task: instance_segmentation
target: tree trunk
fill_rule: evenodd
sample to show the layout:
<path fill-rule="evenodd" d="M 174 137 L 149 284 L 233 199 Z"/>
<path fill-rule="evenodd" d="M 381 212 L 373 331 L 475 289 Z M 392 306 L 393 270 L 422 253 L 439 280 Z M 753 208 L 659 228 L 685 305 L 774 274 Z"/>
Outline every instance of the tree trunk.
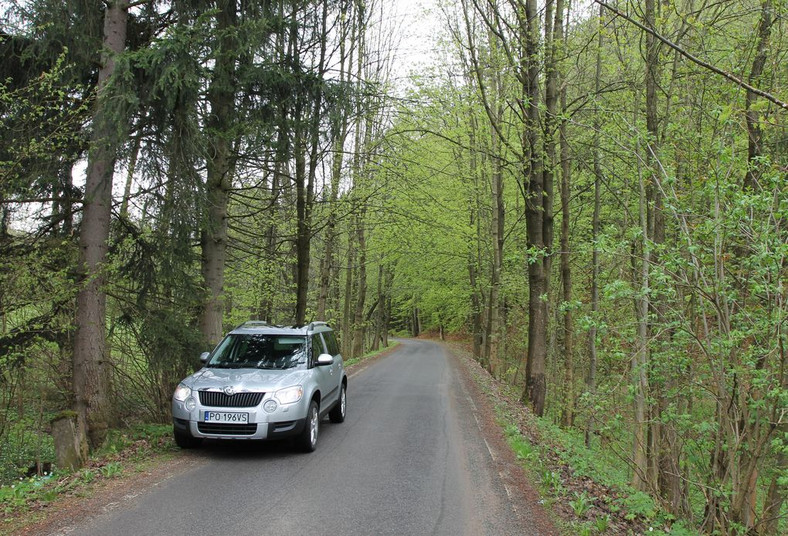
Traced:
<path fill-rule="evenodd" d="M 364 314 L 367 287 L 366 276 L 366 239 L 364 227 L 365 223 L 366 207 L 361 207 L 356 222 L 356 232 L 358 247 L 358 261 L 356 286 L 357 290 L 353 324 L 354 328 L 352 357 L 359 357 L 363 355 L 365 350 L 364 345 L 365 341 L 366 325 Z"/>
<path fill-rule="evenodd" d="M 753 109 L 758 97 L 751 91 L 747 91 L 745 101 L 745 115 L 748 137 L 748 166 L 744 182 L 745 188 L 754 189 L 759 187 L 760 172 L 758 159 L 762 154 L 762 131 L 760 126 L 759 111 Z M 768 48 L 773 22 L 773 0 L 762 0 L 761 7 L 761 14 L 758 29 L 757 51 L 748 78 L 748 84 L 758 86 L 766 64 Z"/>
<path fill-rule="evenodd" d="M 493 253 L 490 278 L 490 290 L 488 304 L 488 328 L 487 346 L 485 350 L 488 371 L 495 377 L 500 373 L 500 353 L 499 344 L 501 336 L 501 326 L 500 317 L 501 301 L 499 297 L 502 276 L 504 236 L 504 221 L 503 176 L 500 159 L 500 141 L 497 134 L 493 131 L 492 136 L 493 164 L 493 171 L 491 179 L 492 201 L 492 214 L 491 229 Z M 496 79 L 496 86 L 499 85 Z"/>
<path fill-rule="evenodd" d="M 535 415 L 543 416 L 546 399 L 546 378 L 549 276 L 551 261 L 551 248 L 553 229 L 552 199 L 553 163 L 549 161 L 545 162 L 544 145 L 540 143 L 540 97 L 539 84 L 540 80 L 539 49 L 540 26 L 537 0 L 526 0 L 524 16 L 520 16 L 520 32 L 525 41 L 520 71 L 523 100 L 526 106 L 523 137 L 524 171 L 524 180 L 527 184 L 525 204 L 525 212 L 528 260 L 529 311 L 528 344 L 526 371 L 526 385 L 521 399 L 530 403 Z M 552 68 L 547 68 L 548 73 L 556 74 Z"/>
<path fill-rule="evenodd" d="M 649 491 L 649 474 L 648 443 L 649 433 L 647 417 L 646 399 L 648 391 L 648 363 L 649 359 L 648 334 L 648 315 L 650 307 L 650 277 L 651 247 L 650 236 L 651 230 L 648 219 L 648 198 L 646 180 L 643 169 L 639 167 L 639 217 L 641 236 L 641 251 L 639 265 L 636 253 L 636 245 L 632 246 L 632 259 L 633 281 L 639 281 L 640 289 L 639 296 L 635 298 L 635 308 L 637 320 L 637 346 L 631 360 L 631 380 L 634 396 L 634 404 L 633 408 L 634 418 L 632 466 L 633 465 L 632 485 L 636 490 Z"/>
<path fill-rule="evenodd" d="M 342 340 L 342 353 L 348 359 L 352 358 L 353 342 L 353 325 L 352 320 L 354 288 L 353 283 L 355 276 L 355 248 L 352 232 L 348 232 L 348 243 L 343 309 L 341 326 Z"/>
<path fill-rule="evenodd" d="M 476 240 L 469 241 L 467 255 L 468 270 L 471 293 L 471 328 L 473 344 L 473 356 L 481 359 L 484 338 L 482 316 L 483 300 L 481 296 L 482 292 L 479 282 L 479 267 L 481 263 L 482 231 L 481 225 L 479 181 L 479 165 L 476 147 L 476 138 L 477 124 L 475 117 L 471 117 L 469 135 L 470 161 L 470 179 L 468 201 L 469 224 L 475 232 Z"/>
<path fill-rule="evenodd" d="M 207 294 L 200 320 L 200 326 L 205 342 L 211 346 L 217 344 L 223 335 L 224 289 L 224 275 L 228 234 L 228 206 L 234 168 L 232 153 L 231 127 L 233 123 L 234 100 L 235 40 L 231 29 L 237 23 L 236 0 L 217 0 L 217 29 L 221 36 L 216 53 L 213 75 L 208 94 L 211 112 L 205 126 L 212 144 L 207 164 L 206 198 L 207 204 L 201 236 L 201 247 L 202 251 L 201 272 Z"/>
<path fill-rule="evenodd" d="M 574 327 L 572 298 L 572 276 L 570 260 L 571 254 L 569 218 L 570 213 L 571 179 L 571 172 L 569 148 L 568 140 L 566 136 L 566 122 L 561 123 L 561 157 L 562 179 L 561 195 L 562 213 L 561 240 L 561 279 L 563 284 L 564 318 L 564 358 L 565 374 L 564 378 L 565 400 L 563 410 L 563 425 L 567 427 L 574 427 L 575 410 L 574 371 L 575 367 L 574 358 Z M 566 108 L 566 94 L 563 90 L 562 95 L 563 107 Z"/>
<path fill-rule="evenodd" d="M 323 88 L 318 82 L 309 94 L 313 99 L 308 135 L 309 146 L 309 157 L 307 170 L 306 153 L 307 132 L 299 136 L 297 128 L 296 156 L 297 206 L 297 275 L 296 324 L 305 324 L 310 276 L 309 272 L 311 251 L 312 225 L 312 215 L 314 203 L 315 181 L 318 163 L 318 151 L 321 134 L 320 125 L 323 96 Z M 325 63 L 327 34 L 328 2 L 322 2 L 320 49 L 317 71 L 318 80 L 322 80 L 325 73 Z M 293 27 L 297 29 L 295 22 Z"/>
<path fill-rule="evenodd" d="M 591 396 L 592 404 L 590 412 L 587 419 L 585 433 L 585 445 L 590 449 L 595 429 L 595 413 L 593 409 L 593 402 L 596 394 L 597 360 L 597 350 L 596 345 L 599 304 L 599 248 L 598 243 L 600 231 L 601 196 L 601 188 L 603 178 L 601 164 L 600 145 L 601 123 L 600 114 L 596 113 L 594 118 L 593 162 L 594 182 L 594 206 L 592 220 L 592 242 L 593 246 L 592 259 L 591 292 L 591 324 L 588 336 L 589 365 L 586 380 L 586 389 Z M 596 98 L 600 97 L 602 69 L 602 51 L 604 44 L 604 7 L 599 6 L 597 30 L 598 35 L 594 86 Z"/>
<path fill-rule="evenodd" d="M 297 228 L 295 248 L 296 252 L 296 271 L 295 275 L 296 289 L 296 305 L 294 323 L 302 326 L 305 322 L 307 302 L 310 259 L 311 224 L 309 220 L 311 211 L 308 189 L 306 183 L 306 159 L 304 141 L 304 133 L 302 129 L 301 107 L 296 105 L 294 114 L 296 123 L 299 123 L 294 132 L 296 209 Z"/>
<path fill-rule="evenodd" d="M 128 15 L 125 2 L 113 1 L 107 7 L 104 20 L 104 47 L 98 82 L 98 94 L 93 122 L 93 133 L 88 161 L 80 239 L 79 279 L 80 283 L 75 320 L 76 327 L 73 362 L 73 383 L 76 411 L 78 415 L 78 434 L 86 433 L 90 447 L 94 449 L 103 443 L 110 423 L 109 393 L 111 372 L 106 337 L 106 294 L 104 289 L 105 279 L 103 268 L 107 256 L 112 204 L 112 182 L 117 151 L 122 142 L 121 133 L 125 120 L 119 110 L 111 110 L 111 98 L 108 87 L 110 79 L 115 71 L 115 59 L 125 48 Z"/>
<path fill-rule="evenodd" d="M 317 318 L 321 320 L 327 320 L 327 313 L 329 293 L 335 272 L 334 259 L 337 237 L 336 229 L 337 221 L 337 201 L 338 201 L 344 151 L 344 145 L 347 135 L 347 117 L 344 113 L 335 136 L 328 203 L 329 214 L 327 220 L 325 235 L 325 245 L 324 256 L 321 262 L 319 294 L 317 306 Z M 344 68 L 342 68 L 339 79 L 343 79 Z"/>

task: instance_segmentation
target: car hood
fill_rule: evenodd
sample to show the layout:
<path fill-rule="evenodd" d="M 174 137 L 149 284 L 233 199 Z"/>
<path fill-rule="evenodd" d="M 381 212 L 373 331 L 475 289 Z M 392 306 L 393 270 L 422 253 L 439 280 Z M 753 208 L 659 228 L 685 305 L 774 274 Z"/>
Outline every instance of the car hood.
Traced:
<path fill-rule="evenodd" d="M 281 388 L 287 387 L 301 383 L 307 371 L 295 369 L 285 370 L 236 369 L 204 368 L 182 382 L 194 390 L 221 390 L 227 386 L 232 386 L 236 392 L 271 392 Z"/>

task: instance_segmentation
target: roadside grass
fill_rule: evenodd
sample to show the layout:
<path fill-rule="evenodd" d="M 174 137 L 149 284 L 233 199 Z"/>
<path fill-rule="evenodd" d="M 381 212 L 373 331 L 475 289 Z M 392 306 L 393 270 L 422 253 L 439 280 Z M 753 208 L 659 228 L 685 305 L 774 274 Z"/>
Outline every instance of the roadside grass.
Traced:
<path fill-rule="evenodd" d="M 143 470 L 145 466 L 159 459 L 158 455 L 174 454 L 177 450 L 172 439 L 171 425 L 137 425 L 126 430 L 112 430 L 103 447 L 93 454 L 84 467 L 73 472 L 55 468 L 52 472 L 40 476 L 22 477 L 12 484 L 0 486 L 0 532 L 8 525 L 19 520 L 20 516 L 43 509 L 48 504 L 66 495 L 88 496 L 92 488 L 99 483 Z"/>
<path fill-rule="evenodd" d="M 526 423 L 518 414 L 523 409 L 514 403 L 511 394 L 507 396 L 493 396 L 498 424 L 503 430 L 508 442 L 521 464 L 538 487 L 544 503 L 558 516 L 560 525 L 566 534 L 586 536 L 609 534 L 648 534 L 656 536 L 696 536 L 700 533 L 660 508 L 648 494 L 634 489 L 629 485 L 629 471 L 625 463 L 613 453 L 617 450 L 596 444 L 590 449 L 585 446 L 582 431 L 562 429 L 547 418 L 540 419 L 530 416 Z M 490 396 L 491 387 L 483 387 Z"/>

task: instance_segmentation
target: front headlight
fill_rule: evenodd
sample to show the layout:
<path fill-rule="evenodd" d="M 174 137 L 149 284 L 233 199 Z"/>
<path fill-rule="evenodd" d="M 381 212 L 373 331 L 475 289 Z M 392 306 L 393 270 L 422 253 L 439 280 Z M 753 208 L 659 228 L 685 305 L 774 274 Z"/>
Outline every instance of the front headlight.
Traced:
<path fill-rule="evenodd" d="M 192 392 L 191 388 L 190 388 L 185 385 L 181 383 L 177 387 L 174 393 L 173 398 L 178 401 L 182 402 L 186 400 L 190 396 Z"/>
<path fill-rule="evenodd" d="M 281 404 L 290 404 L 298 402 L 302 398 L 303 394 L 303 390 L 302 386 L 295 386 L 287 388 L 278 391 L 274 394 L 274 398 Z"/>

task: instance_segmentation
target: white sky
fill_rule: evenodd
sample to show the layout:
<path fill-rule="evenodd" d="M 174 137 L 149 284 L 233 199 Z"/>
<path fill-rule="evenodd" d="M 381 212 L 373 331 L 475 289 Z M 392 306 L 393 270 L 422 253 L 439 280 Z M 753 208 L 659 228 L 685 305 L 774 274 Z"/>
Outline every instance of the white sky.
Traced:
<path fill-rule="evenodd" d="M 434 51 L 440 30 L 440 13 L 437 7 L 437 0 L 396 0 L 387 6 L 391 13 L 392 22 L 395 26 L 396 37 L 400 39 L 395 43 L 397 52 L 394 56 L 394 70 L 395 82 L 403 83 L 411 72 L 421 70 L 435 61 L 437 57 Z M 380 0 L 387 3 L 389 0 Z"/>

